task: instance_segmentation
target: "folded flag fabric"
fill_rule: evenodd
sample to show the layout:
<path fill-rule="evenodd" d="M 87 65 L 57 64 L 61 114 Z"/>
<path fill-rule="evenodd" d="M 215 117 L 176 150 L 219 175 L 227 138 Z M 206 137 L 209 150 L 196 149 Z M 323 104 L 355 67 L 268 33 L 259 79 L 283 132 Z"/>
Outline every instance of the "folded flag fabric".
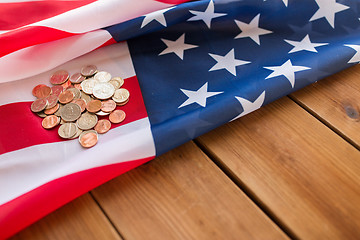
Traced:
<path fill-rule="evenodd" d="M 0 85 L 0 238 L 8 237 L 66 203 L 97 186 L 163 153 L 216 127 L 245 115 L 281 97 L 334 73 L 358 63 L 360 59 L 360 2 L 353 0 L 248 0 L 196 1 L 185 3 L 178 1 L 125 0 L 85 1 L 31 1 L 0 3 L 0 70 L 2 75 Z M 36 84 L 47 84 L 52 73 L 59 69 L 65 69 L 73 74 L 86 64 L 94 64 L 100 69 L 125 79 L 124 87 L 131 92 L 129 104 L 119 107 L 127 113 L 127 119 L 120 124 L 114 125 L 108 133 L 101 136 L 98 144 L 90 149 L 83 149 L 75 140 L 65 141 L 58 136 L 56 129 L 48 131 L 41 127 L 41 119 L 29 110 L 34 97 L 30 93 Z M 20 11 L 26 12 L 18 19 L 12 14 Z"/>

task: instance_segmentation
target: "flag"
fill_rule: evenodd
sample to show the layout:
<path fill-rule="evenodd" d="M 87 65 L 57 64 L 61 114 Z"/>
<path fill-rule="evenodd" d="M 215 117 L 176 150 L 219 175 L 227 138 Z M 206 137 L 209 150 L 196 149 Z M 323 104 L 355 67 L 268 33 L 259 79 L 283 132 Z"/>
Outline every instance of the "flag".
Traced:
<path fill-rule="evenodd" d="M 185 3 L 166 1 L 114 1 L 43 1 L 0 4 L 0 40 L 1 46 L 0 71 L 2 75 L 0 83 L 0 238 L 8 237 L 59 207 L 95 187 L 177 146 L 217 127 L 247 114 L 281 97 L 359 62 L 360 58 L 360 2 L 353 0 L 249 0 L 196 1 Z M 67 69 L 71 74 L 88 64 L 94 64 L 100 69 L 125 79 L 124 86 L 131 94 L 129 103 L 119 108 L 125 111 L 127 116 L 123 123 L 114 125 L 108 133 L 100 136 L 98 145 L 89 149 L 83 149 L 75 140 L 65 141 L 58 136 L 56 129 L 49 131 L 41 128 L 41 119 L 29 110 L 34 97 L 30 93 L 36 84 L 47 84 L 52 73 L 59 69 Z M 11 13 L 18 12 L 24 5 L 31 10 L 18 20 Z"/>

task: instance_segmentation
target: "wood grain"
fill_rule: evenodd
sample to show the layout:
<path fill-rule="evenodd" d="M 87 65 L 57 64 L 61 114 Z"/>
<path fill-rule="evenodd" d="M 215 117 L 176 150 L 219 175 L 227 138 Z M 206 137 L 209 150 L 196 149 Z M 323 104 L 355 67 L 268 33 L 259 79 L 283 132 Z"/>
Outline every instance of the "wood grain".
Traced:
<path fill-rule="evenodd" d="M 257 111 L 198 138 L 199 143 L 240 183 L 258 203 L 270 211 L 275 218 L 298 237 L 302 239 L 359 239 L 360 232 L 360 152 L 288 98 L 283 98 Z"/>
<path fill-rule="evenodd" d="M 149 163 L 127 173 L 95 189 L 92 193 L 125 239 L 268 239 L 282 239 L 287 238 L 285 234 L 245 196 L 243 192 L 235 185 L 196 147 L 194 143 L 190 142 L 156 159 Z"/>
<path fill-rule="evenodd" d="M 89 194 L 85 194 L 32 225 L 11 238 L 12 240 L 19 239 L 33 240 L 49 239 L 53 240 L 76 239 L 114 239 L 116 240 L 121 239 L 117 232 L 111 225 L 109 221 Z"/>
<path fill-rule="evenodd" d="M 320 118 L 338 132 L 353 143 L 360 149 L 360 80 L 360 65 L 355 65 L 355 66 L 341 72 L 318 82 L 292 94 L 291 97 L 297 102 Z"/>

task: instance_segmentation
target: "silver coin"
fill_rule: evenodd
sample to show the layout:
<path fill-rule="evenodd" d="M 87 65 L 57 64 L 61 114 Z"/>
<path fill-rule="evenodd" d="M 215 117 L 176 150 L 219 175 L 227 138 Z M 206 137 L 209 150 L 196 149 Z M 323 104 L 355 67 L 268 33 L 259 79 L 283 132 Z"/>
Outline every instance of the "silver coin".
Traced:
<path fill-rule="evenodd" d="M 84 80 L 81 84 L 82 91 L 87 94 L 91 95 L 93 92 L 93 90 L 94 86 L 99 82 L 91 78 L 90 79 Z"/>
<path fill-rule="evenodd" d="M 97 98 L 101 100 L 104 100 L 109 98 L 112 97 L 115 91 L 115 89 L 113 85 L 107 82 L 103 83 L 99 83 L 94 86 L 93 91 L 93 95 Z"/>
<path fill-rule="evenodd" d="M 94 79 L 98 81 L 99 82 L 108 82 L 110 81 L 112 77 L 110 73 L 103 71 L 96 73 L 94 77 Z"/>

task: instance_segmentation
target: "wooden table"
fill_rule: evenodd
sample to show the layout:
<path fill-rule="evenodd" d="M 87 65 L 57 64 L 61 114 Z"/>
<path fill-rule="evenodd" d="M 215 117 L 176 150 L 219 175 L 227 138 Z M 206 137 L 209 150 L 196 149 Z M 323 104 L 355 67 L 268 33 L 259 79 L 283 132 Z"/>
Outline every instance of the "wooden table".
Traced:
<path fill-rule="evenodd" d="M 270 104 L 255 112 L 217 129 L 109 182 L 75 200 L 16 235 L 13 239 L 181 239 L 285 239 L 290 238 L 313 239 L 360 239 L 360 73 L 360 65 L 353 67 Z"/>

